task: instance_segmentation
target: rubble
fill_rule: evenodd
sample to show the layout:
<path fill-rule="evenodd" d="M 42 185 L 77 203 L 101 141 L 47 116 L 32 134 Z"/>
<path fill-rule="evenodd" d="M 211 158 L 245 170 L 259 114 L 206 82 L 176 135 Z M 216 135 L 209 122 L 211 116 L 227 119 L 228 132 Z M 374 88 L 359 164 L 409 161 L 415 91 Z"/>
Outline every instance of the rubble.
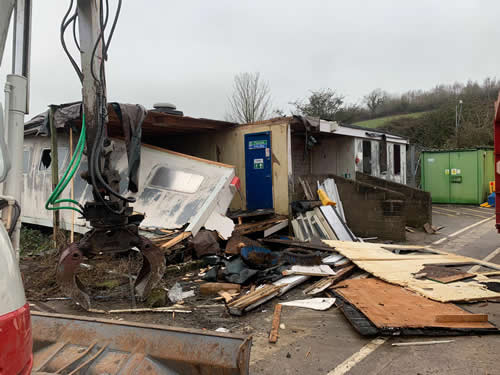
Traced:
<path fill-rule="evenodd" d="M 500 292 L 495 290 L 500 284 L 491 277 L 500 273 L 500 266 L 426 247 L 364 242 L 353 233 L 346 222 L 342 204 L 334 180 L 330 178 L 316 183 L 324 205 L 306 181 L 302 181 L 312 200 L 293 202 L 294 216 L 290 219 L 279 216 L 268 210 L 246 213 L 226 214 L 235 225 L 231 231 L 207 225 L 194 235 L 185 228 L 143 228 L 151 239 L 163 249 L 169 265 L 158 297 L 153 303 L 138 301 L 136 307 L 120 306 L 111 310 L 99 310 L 98 313 L 173 313 L 183 313 L 177 319 L 190 314 L 216 314 L 216 318 L 212 318 L 213 329 L 234 331 L 228 319 L 241 319 L 243 331 L 249 333 L 253 330 L 242 315 L 275 309 L 268 341 L 276 344 L 288 308 L 293 306 L 318 310 L 327 310 L 336 305 L 361 335 L 451 335 L 493 333 L 500 332 L 484 314 L 472 314 L 449 302 L 484 301 L 500 297 Z M 98 277 L 93 286 L 110 285 L 103 294 L 122 291 L 122 295 L 130 293 L 127 287 L 127 270 L 124 265 L 118 275 L 124 276 L 122 281 L 109 283 Z M 464 264 L 490 267 L 495 271 L 478 273 L 460 268 Z M 82 272 L 100 272 L 91 268 Z M 290 292 L 293 288 L 301 289 L 295 293 Z M 263 305 L 272 301 L 275 306 Z"/>

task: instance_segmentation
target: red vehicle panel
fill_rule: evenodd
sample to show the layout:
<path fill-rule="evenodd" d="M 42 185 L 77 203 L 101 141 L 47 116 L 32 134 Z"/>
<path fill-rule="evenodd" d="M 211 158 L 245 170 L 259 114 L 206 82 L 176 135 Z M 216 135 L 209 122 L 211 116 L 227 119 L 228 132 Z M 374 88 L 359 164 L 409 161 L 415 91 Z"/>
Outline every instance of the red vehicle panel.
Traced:
<path fill-rule="evenodd" d="M 32 346 L 31 322 L 28 302 L 23 306 L 16 310 L 0 316 L 0 375 L 30 375 L 33 363 Z"/>
<path fill-rule="evenodd" d="M 500 112 L 499 108 L 500 104 L 500 92 L 499 97 L 495 104 L 494 127 L 494 138 L 495 160 L 495 187 L 498 186 L 500 187 Z M 495 197 L 496 205 L 495 203 L 496 221 L 496 227 L 498 232 L 500 233 L 500 208 L 498 202 L 500 202 L 498 198 L 500 197 L 499 192 L 495 190 Z"/>

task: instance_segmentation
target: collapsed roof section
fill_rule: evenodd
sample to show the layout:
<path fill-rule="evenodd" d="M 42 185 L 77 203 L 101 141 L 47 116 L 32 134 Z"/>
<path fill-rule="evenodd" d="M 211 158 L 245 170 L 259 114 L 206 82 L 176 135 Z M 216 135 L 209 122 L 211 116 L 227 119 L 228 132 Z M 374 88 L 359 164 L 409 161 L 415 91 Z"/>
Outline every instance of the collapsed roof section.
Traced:
<path fill-rule="evenodd" d="M 152 146 L 138 145 L 137 156 L 142 161 L 136 175 L 138 191 L 129 188 L 130 174 L 128 170 L 129 151 L 127 137 L 123 140 L 115 138 L 122 138 L 126 130 L 119 118 L 118 111 L 121 115 L 124 109 L 135 105 L 117 105 L 109 104 L 108 109 L 109 120 L 108 125 L 109 136 L 115 137 L 113 161 L 121 177 L 120 193 L 125 194 L 129 190 L 135 193 L 136 202 L 133 206 L 136 211 L 146 213 L 142 226 L 173 229 L 183 228 L 194 235 L 204 226 L 217 230 L 224 236 L 230 235 L 234 226 L 231 220 L 224 216 L 236 191 L 235 182 L 235 166 L 210 161 Z M 51 190 L 50 179 L 42 176 L 51 172 L 49 168 L 40 169 L 40 159 L 50 150 L 48 118 L 48 111 L 37 116 L 25 124 L 25 150 L 30 154 L 26 161 L 25 183 L 23 221 L 51 226 L 51 213 L 43 208 L 43 204 L 36 204 L 46 201 Z M 146 116 L 142 123 L 142 141 L 183 132 L 203 132 L 232 127 L 235 124 L 211 120 L 197 119 L 150 110 L 146 112 Z M 54 114 L 54 122 L 57 128 L 63 128 L 68 126 L 79 127 L 81 107 L 80 102 L 67 105 L 58 106 Z M 75 199 L 82 204 L 92 199 L 92 188 L 80 176 L 86 169 L 87 162 L 84 158 L 75 179 Z M 60 171 L 65 169 L 69 161 L 68 150 L 68 138 L 60 134 L 57 148 L 66 148 L 65 156 L 60 159 Z M 69 228 L 72 219 L 70 214 L 64 213 L 62 220 L 63 227 Z M 78 219 L 77 231 L 83 232 L 87 230 L 84 219 Z"/>
<path fill-rule="evenodd" d="M 142 142 L 145 143 L 155 145 L 158 137 L 173 135 L 199 133 L 208 133 L 217 131 L 230 129 L 236 126 L 234 123 L 210 119 L 189 117 L 162 112 L 158 110 L 148 110 L 142 125 Z M 79 129 L 81 120 L 81 102 L 77 102 L 58 105 L 54 115 L 54 120 L 56 128 L 63 128 L 70 125 Z M 48 110 L 34 117 L 29 121 L 25 123 L 25 135 L 49 135 L 48 114 Z M 124 135 L 121 122 L 115 110 L 116 104 L 121 105 L 117 103 L 108 103 L 108 131 L 110 136 L 115 137 L 123 137 Z"/>

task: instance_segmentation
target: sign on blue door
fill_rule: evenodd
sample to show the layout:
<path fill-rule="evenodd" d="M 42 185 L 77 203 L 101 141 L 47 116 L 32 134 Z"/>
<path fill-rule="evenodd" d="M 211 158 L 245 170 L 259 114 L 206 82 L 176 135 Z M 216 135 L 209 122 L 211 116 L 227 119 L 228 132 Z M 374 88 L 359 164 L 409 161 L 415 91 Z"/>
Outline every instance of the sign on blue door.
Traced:
<path fill-rule="evenodd" d="M 271 132 L 263 132 L 259 133 L 245 134 L 245 160 L 246 192 L 247 210 L 266 209 L 273 208 L 273 200 L 271 144 Z"/>

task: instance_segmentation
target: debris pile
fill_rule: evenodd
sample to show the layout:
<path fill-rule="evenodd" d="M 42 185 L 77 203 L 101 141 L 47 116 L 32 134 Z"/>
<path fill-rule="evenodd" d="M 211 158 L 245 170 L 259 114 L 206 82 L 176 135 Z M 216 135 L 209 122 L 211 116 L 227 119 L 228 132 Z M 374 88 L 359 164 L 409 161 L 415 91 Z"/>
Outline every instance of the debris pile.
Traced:
<path fill-rule="evenodd" d="M 274 214 L 273 210 L 259 210 L 251 212 L 234 212 L 226 216 L 234 222 L 234 228 L 228 236 L 206 227 L 200 229 L 195 235 L 182 229 L 147 229 L 149 237 L 163 250 L 169 264 L 164 283 L 153 302 L 136 308 L 99 311 L 105 313 L 128 312 L 149 312 L 188 313 L 207 307 L 219 307 L 223 318 L 242 316 L 272 300 L 276 301 L 269 341 L 276 342 L 279 336 L 280 318 L 289 308 L 305 308 L 322 311 L 336 305 L 361 335 L 450 335 L 496 333 L 500 332 L 484 314 L 472 314 L 454 303 L 494 300 L 500 298 L 500 281 L 491 277 L 500 274 L 500 266 L 494 264 L 425 247 L 365 242 L 351 231 L 346 221 L 342 203 L 333 178 L 317 184 L 316 196 L 305 181 L 300 180 L 308 200 L 293 202 L 293 220 Z M 284 295 L 302 284 L 301 298 L 289 297 Z M 481 266 L 495 272 L 477 272 Z"/>
<path fill-rule="evenodd" d="M 312 191 L 308 183 L 302 179 L 299 180 L 304 190 L 304 194 L 308 200 L 295 202 L 292 207 L 297 214 L 292 222 L 292 225 L 295 236 L 301 241 L 310 241 L 315 239 L 324 240 L 358 241 L 358 239 L 350 229 L 347 224 L 343 207 L 334 179 L 330 178 L 321 183 L 317 182 L 317 197 Z M 314 200 L 318 197 L 318 201 Z"/>

